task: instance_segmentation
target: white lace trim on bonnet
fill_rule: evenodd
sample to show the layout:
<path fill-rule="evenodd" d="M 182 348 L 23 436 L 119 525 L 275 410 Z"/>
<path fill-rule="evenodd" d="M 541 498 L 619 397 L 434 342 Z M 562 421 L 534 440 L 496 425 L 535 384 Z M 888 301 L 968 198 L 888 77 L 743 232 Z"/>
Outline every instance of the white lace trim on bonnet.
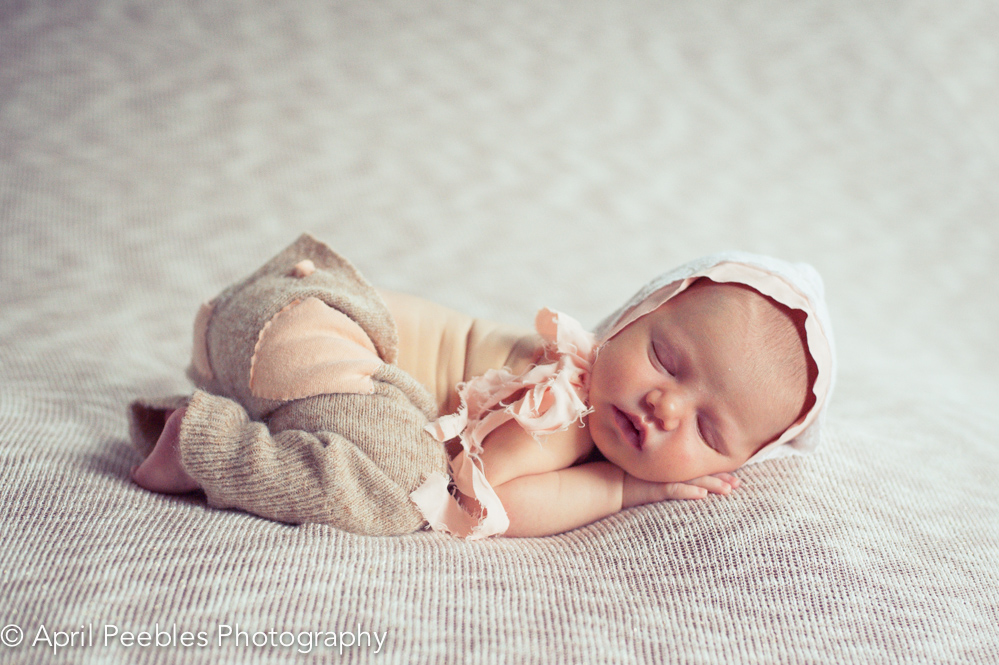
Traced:
<path fill-rule="evenodd" d="M 661 275 L 648 283 L 623 306 L 600 323 L 594 332 L 601 344 L 641 317 L 651 312 L 684 290 L 699 277 L 706 277 L 716 282 L 744 284 L 788 307 L 806 313 L 805 332 L 807 349 L 819 371 L 811 388 L 816 402 L 805 416 L 783 433 L 780 437 L 757 452 L 747 463 L 813 450 L 819 444 L 819 432 L 825 408 L 831 394 L 835 378 L 836 363 L 832 331 L 821 278 L 811 264 L 791 263 L 771 257 L 741 252 L 726 252 L 700 258 Z"/>

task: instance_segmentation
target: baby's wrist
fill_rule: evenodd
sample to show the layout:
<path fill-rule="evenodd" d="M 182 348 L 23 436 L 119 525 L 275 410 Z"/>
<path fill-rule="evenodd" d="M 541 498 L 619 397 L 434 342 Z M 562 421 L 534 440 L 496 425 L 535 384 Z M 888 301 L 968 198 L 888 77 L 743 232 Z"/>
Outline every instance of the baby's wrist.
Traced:
<path fill-rule="evenodd" d="M 644 500 L 642 489 L 645 482 L 622 470 L 622 509 L 630 508 L 648 502 Z"/>

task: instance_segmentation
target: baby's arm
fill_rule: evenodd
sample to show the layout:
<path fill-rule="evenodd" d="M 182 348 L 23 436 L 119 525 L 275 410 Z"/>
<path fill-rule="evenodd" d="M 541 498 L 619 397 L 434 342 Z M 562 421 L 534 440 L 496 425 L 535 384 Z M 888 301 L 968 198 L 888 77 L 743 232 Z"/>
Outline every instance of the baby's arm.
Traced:
<path fill-rule="evenodd" d="M 588 456 L 594 447 L 587 428 L 575 426 L 550 435 L 540 443 L 512 419 L 487 435 L 480 458 L 486 476 L 506 509 L 510 522 L 506 536 L 539 536 L 556 534 L 588 524 L 626 508 L 664 500 L 699 499 L 710 493 L 726 494 L 740 485 L 737 477 L 726 473 L 694 479 L 685 483 L 665 483 L 646 481 L 631 476 L 615 465 L 605 461 L 573 465 Z"/>
<path fill-rule="evenodd" d="M 686 483 L 660 483 L 641 480 L 628 475 L 620 468 L 608 462 L 594 462 L 555 471 L 517 477 L 495 488 L 510 520 L 510 526 L 505 535 L 515 537 L 524 537 L 552 535 L 580 527 L 618 512 L 622 509 L 664 500 L 691 499 L 704 498 L 708 492 L 726 494 L 740 485 L 738 479 L 731 474 L 723 473 L 691 480 Z"/>
<path fill-rule="evenodd" d="M 488 434 L 479 457 L 486 477 L 494 488 L 517 478 L 565 469 L 582 460 L 589 454 L 593 446 L 585 428 L 576 426 L 551 434 L 539 441 L 525 431 L 516 420 L 509 420 Z"/>

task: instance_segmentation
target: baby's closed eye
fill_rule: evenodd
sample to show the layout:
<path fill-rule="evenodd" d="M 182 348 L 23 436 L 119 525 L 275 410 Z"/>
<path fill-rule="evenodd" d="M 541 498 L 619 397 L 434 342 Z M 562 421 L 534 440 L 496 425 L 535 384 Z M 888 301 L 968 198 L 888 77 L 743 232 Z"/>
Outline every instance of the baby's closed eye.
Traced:
<path fill-rule="evenodd" d="M 654 341 L 651 346 L 652 351 L 650 355 L 654 365 L 656 365 L 671 376 L 676 376 L 676 367 L 675 362 L 668 348 L 664 345 Z"/>

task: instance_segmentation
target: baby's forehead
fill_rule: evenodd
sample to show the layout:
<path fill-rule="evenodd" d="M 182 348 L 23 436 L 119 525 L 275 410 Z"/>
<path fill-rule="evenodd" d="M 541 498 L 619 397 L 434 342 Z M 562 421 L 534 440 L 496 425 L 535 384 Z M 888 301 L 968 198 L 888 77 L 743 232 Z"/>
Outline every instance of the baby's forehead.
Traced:
<path fill-rule="evenodd" d="M 804 343 L 800 336 L 798 312 L 778 302 L 747 285 L 739 283 L 718 283 L 702 277 L 659 309 L 674 321 L 726 337 L 737 335 L 746 347 L 764 347 L 769 351 L 785 355 L 797 355 L 799 349 L 791 347 L 801 346 L 800 352 L 805 353 Z"/>
<path fill-rule="evenodd" d="M 739 312 L 748 318 L 772 315 L 780 315 L 780 311 L 773 301 L 748 285 L 732 282 L 719 283 L 703 277 L 696 280 L 684 290 L 666 302 L 662 307 L 667 307 L 672 303 L 673 309 L 696 303 L 697 307 L 684 307 L 686 316 L 707 317 L 722 315 L 731 316 Z"/>

